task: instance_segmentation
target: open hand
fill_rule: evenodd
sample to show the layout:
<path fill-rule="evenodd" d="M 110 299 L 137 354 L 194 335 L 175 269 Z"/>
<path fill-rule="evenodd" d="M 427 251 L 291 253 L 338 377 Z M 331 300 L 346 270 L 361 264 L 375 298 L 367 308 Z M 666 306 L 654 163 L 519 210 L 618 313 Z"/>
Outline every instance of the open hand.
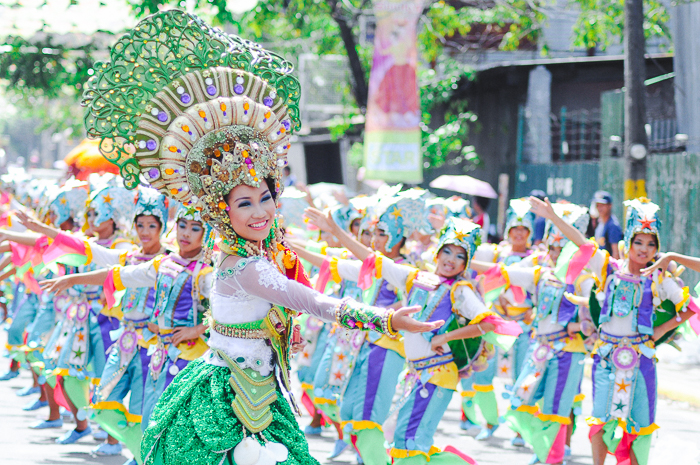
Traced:
<path fill-rule="evenodd" d="M 350 204 L 349 200 L 345 192 L 341 190 L 334 190 L 332 193 L 333 197 L 341 204 L 346 206 Z"/>
<path fill-rule="evenodd" d="M 531 205 L 531 211 L 537 215 L 546 219 L 553 219 L 556 215 L 552 206 L 548 198 L 545 198 L 544 201 L 532 196 L 528 199 Z"/>
<path fill-rule="evenodd" d="M 34 218 L 28 215 L 26 212 L 17 210 L 15 214 L 19 222 L 28 229 L 35 232 L 40 232 L 44 230 L 44 225 L 42 224 Z"/>
<path fill-rule="evenodd" d="M 59 293 L 64 291 L 73 285 L 71 281 L 71 276 L 64 276 L 59 278 L 44 280 L 39 283 L 42 291 L 49 293 Z"/>
<path fill-rule="evenodd" d="M 658 269 L 664 272 L 669 266 L 673 260 L 672 253 L 664 253 L 649 267 L 645 268 L 641 270 L 642 275 L 647 277 L 651 275 L 654 271 Z"/>
<path fill-rule="evenodd" d="M 147 325 L 149 331 L 154 334 L 159 334 L 160 330 L 159 331 L 159 327 L 157 324 L 150 322 L 148 322 Z"/>
<path fill-rule="evenodd" d="M 171 338 L 171 344 L 176 346 L 183 342 L 192 340 L 196 340 L 203 332 L 201 327 L 204 325 L 201 325 L 193 327 L 177 327 L 173 330 Z"/>
<path fill-rule="evenodd" d="M 446 219 L 445 215 L 431 213 L 431 214 L 428 215 L 428 220 L 431 225 L 435 230 L 436 231 L 441 231 L 445 223 Z"/>
<path fill-rule="evenodd" d="M 293 355 L 302 352 L 305 348 L 307 344 L 306 340 L 302 340 L 302 342 L 294 343 L 291 344 L 291 354 Z"/>
<path fill-rule="evenodd" d="M 444 321 L 440 320 L 431 322 L 421 322 L 414 319 L 409 315 L 416 313 L 423 307 L 417 306 L 411 307 L 403 307 L 396 311 L 394 313 L 391 320 L 392 329 L 395 331 L 404 331 L 412 333 L 422 333 L 438 329 L 444 325 Z"/>
<path fill-rule="evenodd" d="M 318 228 L 323 231 L 327 232 L 332 233 L 331 227 L 328 223 L 327 218 L 321 211 L 313 207 L 305 208 L 304 214 L 308 218 L 310 223 Z"/>

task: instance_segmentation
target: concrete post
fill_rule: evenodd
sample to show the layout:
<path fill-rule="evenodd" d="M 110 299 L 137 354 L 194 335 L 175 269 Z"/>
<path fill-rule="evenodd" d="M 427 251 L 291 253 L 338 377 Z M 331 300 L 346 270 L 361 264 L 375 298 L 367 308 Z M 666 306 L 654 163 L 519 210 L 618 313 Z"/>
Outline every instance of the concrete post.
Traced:
<path fill-rule="evenodd" d="M 548 163 L 552 162 L 551 137 L 551 123 L 550 119 L 551 107 L 551 74 L 545 67 L 540 65 L 530 71 L 529 76 L 527 100 L 525 112 L 527 124 L 523 161 L 531 163 Z"/>
<path fill-rule="evenodd" d="M 700 22 L 700 3 L 688 2 L 678 2 L 679 4 L 672 8 L 673 22 L 673 40 L 675 51 L 674 59 L 675 83 L 675 99 L 678 133 L 688 135 L 688 140 L 686 147 L 689 152 L 700 153 L 700 86 L 697 79 L 700 74 L 700 30 L 698 26 Z"/>

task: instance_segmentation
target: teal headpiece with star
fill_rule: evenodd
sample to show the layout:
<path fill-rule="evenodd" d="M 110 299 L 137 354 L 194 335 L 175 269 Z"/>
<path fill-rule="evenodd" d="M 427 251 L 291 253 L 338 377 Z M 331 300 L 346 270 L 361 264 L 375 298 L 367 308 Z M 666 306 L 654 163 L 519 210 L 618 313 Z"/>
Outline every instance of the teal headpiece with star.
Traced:
<path fill-rule="evenodd" d="M 56 217 L 53 224 L 58 227 L 63 223 L 72 218 L 76 221 L 84 209 L 88 195 L 88 187 L 87 183 L 73 180 L 68 182 L 62 187 L 57 190 L 55 196 L 50 202 L 48 207 L 50 212 L 54 213 Z"/>
<path fill-rule="evenodd" d="M 660 238 L 659 231 L 661 224 L 658 214 L 659 206 L 652 202 L 647 198 L 641 197 L 639 198 L 625 201 L 624 204 L 626 208 L 626 223 L 624 237 L 625 250 L 629 251 L 632 240 L 636 234 L 651 234 L 657 238 L 657 242 L 660 246 Z"/>
<path fill-rule="evenodd" d="M 201 223 L 204 230 L 202 241 L 202 244 L 204 249 L 212 250 L 213 248 L 216 237 L 216 231 L 211 225 L 202 219 L 201 212 L 192 205 L 187 206 L 178 202 L 178 207 L 175 214 L 174 221 L 175 226 L 177 226 L 179 220 L 182 219 L 193 221 Z"/>
<path fill-rule="evenodd" d="M 506 212 L 506 216 L 505 235 L 507 236 L 509 231 L 514 227 L 523 226 L 529 230 L 529 238 L 531 237 L 534 230 L 535 215 L 530 210 L 531 206 L 527 198 L 521 198 L 519 199 L 512 199 Z"/>
<path fill-rule="evenodd" d="M 574 204 L 563 204 L 557 203 L 552 205 L 556 214 L 567 223 L 573 226 L 582 233 L 585 234 L 588 226 L 590 216 L 587 208 Z M 543 241 L 549 247 L 564 247 L 569 241 L 555 225 L 548 219 L 545 225 L 545 231 Z"/>
<path fill-rule="evenodd" d="M 469 263 L 481 241 L 481 227 L 475 223 L 468 219 L 456 217 L 451 217 L 446 222 L 441 232 L 436 250 L 436 257 L 440 250 L 446 245 L 455 245 L 463 248 L 467 254 L 467 259 L 465 269 L 469 267 Z"/>
<path fill-rule="evenodd" d="M 348 205 L 338 205 L 330 208 L 331 216 L 337 225 L 346 232 L 350 232 L 353 221 L 363 218 L 363 213 L 351 203 Z"/>
<path fill-rule="evenodd" d="M 377 207 L 376 213 L 378 217 L 378 222 L 376 227 L 382 230 L 389 235 L 389 239 L 386 244 L 385 251 L 388 252 L 404 238 L 408 238 L 414 231 L 419 231 L 423 225 L 425 205 L 425 199 L 423 193 L 415 190 L 401 192 L 394 197 L 380 200 Z"/>
<path fill-rule="evenodd" d="M 167 222 L 168 218 L 169 202 L 168 198 L 154 189 L 140 186 L 137 190 L 135 201 L 135 205 L 133 214 L 134 222 L 138 216 L 153 216 L 159 219 L 161 226 L 161 235 L 167 231 Z"/>
<path fill-rule="evenodd" d="M 453 196 L 444 200 L 444 204 L 448 211 L 448 216 L 455 217 L 465 219 L 471 218 L 472 212 L 469 201 L 459 196 Z"/>
<path fill-rule="evenodd" d="M 93 192 L 89 198 L 86 210 L 94 209 L 97 215 L 93 223 L 95 227 L 99 227 L 103 223 L 111 219 L 121 228 L 127 228 L 131 223 L 133 218 L 134 204 L 134 194 L 123 187 L 111 186 Z"/>

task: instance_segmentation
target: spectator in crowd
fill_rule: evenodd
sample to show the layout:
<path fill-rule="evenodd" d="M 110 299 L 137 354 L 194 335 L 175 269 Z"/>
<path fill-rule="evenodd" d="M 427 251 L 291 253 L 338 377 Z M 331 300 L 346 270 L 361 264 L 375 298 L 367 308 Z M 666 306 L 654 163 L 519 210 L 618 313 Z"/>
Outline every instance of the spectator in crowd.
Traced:
<path fill-rule="evenodd" d="M 595 239 L 599 246 L 607 251 L 613 258 L 618 259 L 620 258 L 618 243 L 623 238 L 621 226 L 617 218 L 612 213 L 612 205 L 613 201 L 610 193 L 606 191 L 597 191 L 593 197 L 591 209 L 597 210 L 598 216 L 597 223 L 595 229 Z"/>
<path fill-rule="evenodd" d="M 481 227 L 481 239 L 482 243 L 488 243 L 488 235 L 490 228 L 490 217 L 486 210 L 487 210 L 491 199 L 485 197 L 473 196 L 473 204 L 474 216 L 472 217 L 472 221 Z"/>
<path fill-rule="evenodd" d="M 295 186 L 297 182 L 296 176 L 291 173 L 291 167 L 287 164 L 283 169 L 282 184 L 286 187 Z"/>

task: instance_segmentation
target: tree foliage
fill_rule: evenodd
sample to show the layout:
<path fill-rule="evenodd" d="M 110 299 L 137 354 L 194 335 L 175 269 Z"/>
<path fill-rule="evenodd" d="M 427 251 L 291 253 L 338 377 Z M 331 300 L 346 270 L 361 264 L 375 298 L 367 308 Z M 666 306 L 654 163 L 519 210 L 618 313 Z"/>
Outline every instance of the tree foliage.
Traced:
<path fill-rule="evenodd" d="M 466 110 L 466 102 L 458 97 L 471 76 L 470 70 L 458 61 L 459 54 L 471 49 L 497 48 L 511 50 L 538 43 L 546 54 L 546 44 L 542 44 L 541 29 L 557 4 L 556 0 L 441 0 L 426 3 L 418 28 L 418 46 L 422 65 L 418 75 L 421 88 L 421 101 L 424 157 L 428 166 L 438 166 L 449 161 L 468 162 L 467 166 L 479 162 L 472 148 L 463 146 L 470 126 L 476 121 L 476 116 Z M 124 2 L 138 19 L 164 8 L 194 6 L 196 13 L 225 30 L 264 44 L 284 56 L 293 58 L 303 53 L 319 55 L 344 55 L 348 57 L 351 79 L 344 90 L 349 110 L 332 125 L 331 132 L 335 137 L 357 128 L 351 122 L 353 117 L 364 114 L 367 98 L 367 83 L 371 65 L 372 45 L 359 41 L 361 20 L 371 17 L 372 0 L 261 0 L 248 12 L 237 14 L 230 9 L 232 0 L 110 0 Z M 56 43 L 50 35 L 41 34 L 31 39 L 15 37 L 0 38 L 0 80 L 7 84 L 8 99 L 20 108 L 23 114 L 41 118 L 59 131 L 68 125 L 79 129 L 82 120 L 78 101 L 96 54 L 105 52 L 105 46 L 93 43 L 71 47 Z M 574 30 L 573 46 L 604 49 L 615 36 L 622 37 L 624 0 L 571 0 L 571 6 L 579 8 L 580 14 Z M 669 37 L 667 12 L 660 0 L 645 0 L 645 32 L 648 37 Z"/>

